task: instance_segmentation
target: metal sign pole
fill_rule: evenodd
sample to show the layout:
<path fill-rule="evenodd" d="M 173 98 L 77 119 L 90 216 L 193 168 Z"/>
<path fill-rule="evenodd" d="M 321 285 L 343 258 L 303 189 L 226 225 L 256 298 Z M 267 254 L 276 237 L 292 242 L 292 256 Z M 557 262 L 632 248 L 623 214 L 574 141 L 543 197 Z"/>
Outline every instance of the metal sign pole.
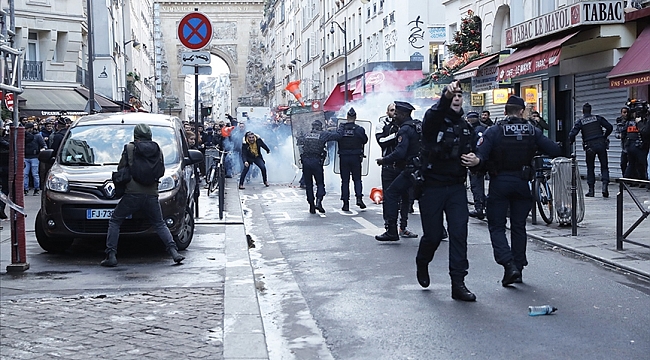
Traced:
<path fill-rule="evenodd" d="M 199 112 L 199 66 L 195 64 L 194 68 L 195 84 L 194 83 L 195 99 L 195 114 L 194 118 L 195 126 L 195 145 L 198 150 L 199 148 L 199 122 L 198 120 L 201 115 Z M 199 202 L 200 180 L 200 176 L 197 176 L 196 182 L 195 195 L 195 217 L 198 218 L 199 214 Z M 197 172 L 195 167 L 195 173 L 200 173 Z"/>

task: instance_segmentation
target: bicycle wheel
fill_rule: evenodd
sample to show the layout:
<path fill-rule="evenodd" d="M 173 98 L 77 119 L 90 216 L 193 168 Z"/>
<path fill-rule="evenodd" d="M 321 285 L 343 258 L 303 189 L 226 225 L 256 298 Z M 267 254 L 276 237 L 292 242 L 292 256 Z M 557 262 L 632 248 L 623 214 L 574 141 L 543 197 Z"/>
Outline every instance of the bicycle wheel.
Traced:
<path fill-rule="evenodd" d="M 219 218 L 223 220 L 223 214 L 225 206 L 225 171 L 221 165 L 220 168 L 219 166 L 220 171 L 218 171 L 218 179 L 217 179 L 219 190 L 218 188 L 219 206 Z"/>
<path fill-rule="evenodd" d="M 553 199 L 550 186 L 545 177 L 542 179 L 536 179 L 535 184 L 535 193 L 537 206 L 540 214 L 542 218 L 547 224 L 551 224 L 554 218 Z"/>
<path fill-rule="evenodd" d="M 211 166 L 211 167 L 208 173 L 208 185 L 207 194 L 210 195 L 210 193 L 215 191 L 216 190 L 217 176 L 217 170 L 215 166 Z"/>

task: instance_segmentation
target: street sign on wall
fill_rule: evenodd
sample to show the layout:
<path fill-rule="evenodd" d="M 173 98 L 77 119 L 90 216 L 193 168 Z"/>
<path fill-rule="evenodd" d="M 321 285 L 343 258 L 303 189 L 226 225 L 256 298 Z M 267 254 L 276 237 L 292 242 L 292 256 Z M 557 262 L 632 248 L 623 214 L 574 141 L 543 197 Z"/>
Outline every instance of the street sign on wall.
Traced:
<path fill-rule="evenodd" d="M 179 23 L 177 31 L 179 39 L 184 46 L 192 50 L 199 50 L 207 46 L 211 41 L 213 34 L 212 24 L 205 14 L 194 12 L 184 16 Z"/>

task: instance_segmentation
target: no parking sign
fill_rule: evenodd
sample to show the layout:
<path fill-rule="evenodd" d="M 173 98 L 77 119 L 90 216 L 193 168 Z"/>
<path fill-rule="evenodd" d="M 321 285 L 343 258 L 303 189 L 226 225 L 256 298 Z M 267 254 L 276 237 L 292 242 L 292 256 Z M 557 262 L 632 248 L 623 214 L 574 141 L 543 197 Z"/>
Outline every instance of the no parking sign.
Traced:
<path fill-rule="evenodd" d="M 194 50 L 199 50 L 207 46 L 211 41 L 213 34 L 213 29 L 210 21 L 205 14 L 194 12 L 184 16 L 179 23 L 178 28 L 178 37 L 182 44 L 189 49 Z"/>

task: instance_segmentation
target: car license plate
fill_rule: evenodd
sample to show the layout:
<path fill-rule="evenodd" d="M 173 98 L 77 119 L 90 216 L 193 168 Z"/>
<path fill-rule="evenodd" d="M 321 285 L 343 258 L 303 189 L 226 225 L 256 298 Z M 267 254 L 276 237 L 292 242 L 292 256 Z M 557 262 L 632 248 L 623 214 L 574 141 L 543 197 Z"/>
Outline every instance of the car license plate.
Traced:
<path fill-rule="evenodd" d="M 90 220 L 99 219 L 103 220 L 108 219 L 110 219 L 114 210 L 115 209 L 87 209 L 87 213 L 86 218 Z"/>

